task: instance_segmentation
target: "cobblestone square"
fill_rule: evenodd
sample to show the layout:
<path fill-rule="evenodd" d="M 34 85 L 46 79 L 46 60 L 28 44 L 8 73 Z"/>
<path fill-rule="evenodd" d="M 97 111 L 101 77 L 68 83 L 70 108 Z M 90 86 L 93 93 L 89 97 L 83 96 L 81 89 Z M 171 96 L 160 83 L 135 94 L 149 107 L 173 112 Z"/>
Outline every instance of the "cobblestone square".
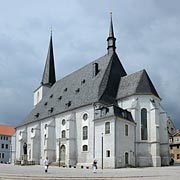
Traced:
<path fill-rule="evenodd" d="M 49 180 L 81 180 L 85 179 L 92 180 L 116 180 L 120 179 L 129 180 L 169 180 L 176 179 L 176 180 L 180 179 L 180 166 L 155 167 L 139 168 L 132 168 L 110 169 L 99 169 L 98 168 L 97 173 L 93 173 L 92 169 L 67 168 L 65 168 L 54 166 L 50 166 L 47 174 L 44 171 L 44 166 L 39 165 L 33 166 L 20 166 L 8 164 L 0 164 L 0 179 L 7 180 L 21 180 L 19 179 L 26 180 L 42 180 L 40 179 Z"/>

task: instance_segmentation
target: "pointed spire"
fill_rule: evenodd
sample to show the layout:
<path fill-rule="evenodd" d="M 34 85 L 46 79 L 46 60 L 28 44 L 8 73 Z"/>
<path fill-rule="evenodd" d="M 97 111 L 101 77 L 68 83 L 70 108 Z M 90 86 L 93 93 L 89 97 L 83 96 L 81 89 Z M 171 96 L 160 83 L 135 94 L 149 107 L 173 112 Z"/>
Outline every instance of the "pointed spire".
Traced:
<path fill-rule="evenodd" d="M 114 36 L 113 26 L 112 17 L 112 12 L 110 12 L 110 24 L 109 33 L 109 37 L 107 38 L 108 44 L 108 48 L 107 46 L 108 52 L 108 54 L 111 53 L 115 52 L 116 47 L 115 44 L 116 38 Z"/>
<path fill-rule="evenodd" d="M 41 84 L 44 85 L 52 86 L 56 81 L 55 71 L 54 60 L 53 49 L 52 34 L 52 29 L 51 32 L 49 47 L 48 52 L 46 60 L 46 62 L 43 75 Z"/>

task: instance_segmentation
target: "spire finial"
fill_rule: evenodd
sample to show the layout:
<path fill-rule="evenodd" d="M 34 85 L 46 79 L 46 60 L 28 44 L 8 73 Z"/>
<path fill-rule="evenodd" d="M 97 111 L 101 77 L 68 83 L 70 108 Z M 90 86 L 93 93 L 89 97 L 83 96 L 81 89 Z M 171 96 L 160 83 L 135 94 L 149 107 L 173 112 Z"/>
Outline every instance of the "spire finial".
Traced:
<path fill-rule="evenodd" d="M 107 38 L 108 44 L 108 48 L 107 46 L 108 51 L 108 55 L 110 52 L 115 52 L 116 47 L 115 44 L 116 38 L 114 36 L 113 25 L 112 16 L 112 12 L 110 12 L 110 24 L 109 33 L 109 37 Z"/>
<path fill-rule="evenodd" d="M 52 27 L 51 25 L 50 35 L 52 36 Z"/>

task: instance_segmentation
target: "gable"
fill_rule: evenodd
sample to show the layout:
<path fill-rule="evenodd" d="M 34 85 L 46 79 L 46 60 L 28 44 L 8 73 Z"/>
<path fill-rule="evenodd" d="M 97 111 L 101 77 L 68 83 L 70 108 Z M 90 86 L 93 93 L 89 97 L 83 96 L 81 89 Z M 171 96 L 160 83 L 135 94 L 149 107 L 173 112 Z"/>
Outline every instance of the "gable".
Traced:
<path fill-rule="evenodd" d="M 142 95 L 153 95 L 159 98 L 160 98 L 146 71 L 145 70 L 141 70 L 141 71 L 125 76 L 121 78 L 120 84 L 118 90 L 117 96 L 116 99 L 119 99 L 127 97 L 133 95 L 137 94 Z"/>

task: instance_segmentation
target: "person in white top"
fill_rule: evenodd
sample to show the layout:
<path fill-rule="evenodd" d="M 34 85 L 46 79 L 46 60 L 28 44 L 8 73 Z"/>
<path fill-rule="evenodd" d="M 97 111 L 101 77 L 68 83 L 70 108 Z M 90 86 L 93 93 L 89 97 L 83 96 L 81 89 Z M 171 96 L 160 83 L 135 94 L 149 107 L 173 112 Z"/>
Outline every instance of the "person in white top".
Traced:
<path fill-rule="evenodd" d="M 46 174 L 48 171 L 49 161 L 47 156 L 45 160 L 44 159 L 45 172 Z"/>

